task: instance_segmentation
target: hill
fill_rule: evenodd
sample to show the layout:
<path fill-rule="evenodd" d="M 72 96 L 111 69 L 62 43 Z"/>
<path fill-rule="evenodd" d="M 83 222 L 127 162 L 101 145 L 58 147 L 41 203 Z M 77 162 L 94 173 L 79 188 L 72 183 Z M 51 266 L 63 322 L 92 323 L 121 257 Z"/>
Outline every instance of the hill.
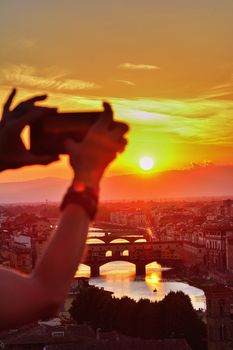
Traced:
<path fill-rule="evenodd" d="M 150 175 L 146 174 L 136 175 L 135 174 L 109 177 L 104 178 L 101 185 L 101 200 L 125 200 L 144 199 L 194 197 L 233 196 L 233 166 L 209 166 L 207 167 L 195 167 L 190 169 L 167 171 Z M 24 182 L 18 182 L 0 183 L 1 203 L 26 202 L 42 202 L 46 200 L 53 201 L 60 201 L 62 196 L 70 182 L 69 180 L 57 178 L 43 178 Z"/>

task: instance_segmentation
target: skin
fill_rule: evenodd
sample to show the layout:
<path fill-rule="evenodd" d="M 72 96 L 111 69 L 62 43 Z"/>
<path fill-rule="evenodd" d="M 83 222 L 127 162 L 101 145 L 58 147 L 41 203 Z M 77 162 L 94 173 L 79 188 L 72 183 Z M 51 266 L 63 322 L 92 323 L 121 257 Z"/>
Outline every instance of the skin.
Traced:
<path fill-rule="evenodd" d="M 37 263 L 35 269 L 30 275 L 26 275 L 12 269 L 0 268 L 0 330 L 25 324 L 36 320 L 54 316 L 67 295 L 71 282 L 83 255 L 90 221 L 89 217 L 83 208 L 77 204 L 69 204 L 62 213 L 58 228 L 51 237 L 41 258 Z M 107 167 L 116 157 L 118 153 L 123 151 L 127 142 L 124 136 L 128 129 L 126 124 L 113 121 L 113 114 L 109 104 L 104 103 L 104 112 L 101 117 L 90 130 L 84 140 L 78 144 L 71 140 L 67 140 L 66 144 L 67 152 L 70 156 L 70 164 L 74 173 L 72 183 L 74 187 L 81 182 L 91 187 L 98 193 L 100 181 Z M 24 108 L 20 108 L 10 111 L 10 106 L 15 94 L 14 89 L 6 103 L 3 111 L 3 115 L 0 127 L 0 159 L 2 163 L 2 169 L 17 168 L 31 164 L 47 164 L 56 159 L 36 157 L 25 149 L 20 138 L 20 133 L 23 127 L 43 114 L 50 111 L 46 108 L 38 107 L 33 104 L 46 98 L 42 95 L 24 102 Z M 10 142 L 13 142 L 14 147 L 8 148 Z M 2 148 L 9 153 L 2 152 Z"/>
<path fill-rule="evenodd" d="M 47 97 L 47 95 L 36 96 L 20 103 L 15 108 L 11 109 L 11 105 L 16 94 L 16 89 L 13 89 L 4 105 L 0 125 L 0 170 L 14 169 L 29 165 L 33 165 L 37 164 L 46 165 L 59 159 L 58 157 L 44 156 L 39 156 L 33 155 L 30 151 L 25 148 L 20 135 L 24 127 L 30 123 L 37 120 L 37 119 L 47 115 L 57 108 L 53 108 L 43 107 L 35 105 L 36 102 L 44 101 Z"/>

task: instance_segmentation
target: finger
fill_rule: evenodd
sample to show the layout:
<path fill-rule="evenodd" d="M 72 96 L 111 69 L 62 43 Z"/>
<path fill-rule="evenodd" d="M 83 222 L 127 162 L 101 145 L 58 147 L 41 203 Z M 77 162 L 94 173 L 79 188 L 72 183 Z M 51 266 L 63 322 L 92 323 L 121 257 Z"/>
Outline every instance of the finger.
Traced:
<path fill-rule="evenodd" d="M 115 159 L 116 159 L 117 155 L 118 155 L 118 151 L 114 151 L 116 152 L 110 152 L 106 154 L 105 154 L 104 158 L 104 162 L 106 167 Z"/>
<path fill-rule="evenodd" d="M 126 145 L 127 147 L 128 141 L 126 138 L 122 138 L 120 142 L 119 141 L 118 151 L 116 152 L 121 153 L 125 150 Z"/>
<path fill-rule="evenodd" d="M 28 111 L 27 115 L 28 114 L 35 114 L 41 113 L 42 116 L 48 116 L 56 114 L 58 110 L 58 108 L 54 107 L 35 106 L 32 106 Z M 26 115 L 24 116 L 19 116 L 18 119 L 21 119 L 26 118 L 27 120 Z"/>
<path fill-rule="evenodd" d="M 31 111 L 35 110 L 43 112 L 47 113 L 45 112 L 57 112 L 58 110 L 58 108 L 56 107 L 40 106 L 36 106 L 38 105 L 34 106 L 31 106 L 33 107 L 29 110 L 33 110 Z"/>
<path fill-rule="evenodd" d="M 113 115 L 113 112 L 111 106 L 108 102 L 104 101 L 103 103 L 104 111 L 107 113 L 112 113 Z"/>
<path fill-rule="evenodd" d="M 31 98 L 25 101 L 24 102 L 24 103 L 29 104 L 34 104 L 35 102 L 42 101 L 48 98 L 46 97 L 49 95 L 45 94 L 42 94 L 44 95 L 39 95 Z"/>
<path fill-rule="evenodd" d="M 10 107 L 14 98 L 16 94 L 16 89 L 14 89 L 16 88 L 12 89 L 12 91 L 6 101 L 3 108 L 3 114 L 8 113 L 10 109 Z"/>
<path fill-rule="evenodd" d="M 20 113 L 25 113 L 28 109 L 29 108 L 33 106 L 35 102 L 37 102 L 45 100 L 47 97 L 47 95 L 39 95 L 41 96 L 36 96 L 27 100 L 26 100 L 22 102 L 18 105 L 17 105 L 13 111 L 13 112 Z"/>
<path fill-rule="evenodd" d="M 113 111 L 111 106 L 108 102 L 104 101 L 106 102 L 103 102 L 104 112 L 103 112 L 105 120 L 105 125 L 107 129 L 109 126 L 113 121 Z"/>
<path fill-rule="evenodd" d="M 99 131 L 104 129 L 108 129 L 113 120 L 113 112 L 111 107 L 109 103 L 105 102 L 103 102 L 104 111 L 102 112 L 101 112 L 100 116 L 97 121 L 90 130 L 90 133 L 95 132 L 99 132 Z"/>
<path fill-rule="evenodd" d="M 126 145 L 128 144 L 128 140 L 126 138 L 122 137 L 118 140 L 116 140 L 110 144 L 109 145 L 107 152 L 111 152 L 120 153 L 124 150 Z"/>
<path fill-rule="evenodd" d="M 114 122 L 111 128 L 111 137 L 116 140 L 120 138 L 129 131 L 129 127 L 128 124 L 121 122 Z"/>

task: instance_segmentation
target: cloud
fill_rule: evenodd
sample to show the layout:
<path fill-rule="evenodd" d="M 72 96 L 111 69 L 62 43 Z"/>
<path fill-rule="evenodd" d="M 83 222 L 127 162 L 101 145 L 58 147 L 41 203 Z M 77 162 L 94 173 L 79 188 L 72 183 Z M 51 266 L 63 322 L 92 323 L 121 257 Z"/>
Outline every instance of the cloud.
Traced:
<path fill-rule="evenodd" d="M 202 98 L 207 99 L 223 99 L 227 100 L 228 99 L 232 100 L 233 92 L 233 74 L 228 80 L 220 84 L 212 86 L 207 92 L 207 93 L 202 96 Z"/>
<path fill-rule="evenodd" d="M 226 146 L 227 148 L 232 147 L 233 143 L 232 121 L 233 109 L 233 101 L 231 100 L 206 98 L 202 96 L 198 96 L 192 99 L 138 98 L 120 98 L 105 96 L 108 101 L 112 103 L 117 118 L 129 122 L 132 126 L 131 133 L 135 140 L 141 137 L 145 139 L 152 140 L 157 136 L 170 142 L 186 144 Z M 101 98 L 96 95 L 90 95 L 90 89 L 100 87 L 92 82 L 66 78 L 70 76 L 69 72 L 60 70 L 55 67 L 49 68 L 38 73 L 34 67 L 22 66 L 9 66 L 1 71 L 0 82 L 2 86 L 2 90 L 12 86 L 24 87 L 28 94 L 31 93 L 32 88 L 42 89 L 50 93 L 50 101 L 64 110 L 80 110 L 101 109 Z M 77 92 L 82 91 L 82 96 Z M 220 89 L 226 87 L 220 85 Z"/>
<path fill-rule="evenodd" d="M 116 82 L 126 85 L 131 86 L 135 86 L 135 83 L 131 82 L 133 81 L 121 80 L 116 80 Z"/>
<path fill-rule="evenodd" d="M 86 90 L 99 89 L 101 86 L 93 82 L 75 79 L 67 79 L 65 76 L 68 74 L 63 72 L 61 73 L 57 72 L 55 73 L 54 69 L 47 69 L 38 73 L 34 67 L 25 65 L 10 65 L 2 69 L 1 83 L 19 87 L 24 88 L 34 88 L 51 90 L 56 91 L 68 91 L 66 92 L 81 90 Z"/>
<path fill-rule="evenodd" d="M 138 135 L 148 135 L 148 139 L 152 139 L 154 135 L 159 135 L 164 138 L 168 138 L 176 143 L 186 143 L 212 145 L 220 145 L 233 146 L 232 120 L 233 108 L 233 101 L 200 99 L 192 100 L 147 99 L 140 98 L 132 99 L 125 99 L 115 98 L 110 101 L 112 101 L 116 114 L 133 125 L 134 130 L 137 130 Z"/>
<path fill-rule="evenodd" d="M 146 64 L 141 64 L 125 63 L 121 63 L 123 64 L 119 64 L 118 67 L 119 69 L 132 70 L 153 70 L 160 69 L 160 67 L 154 65 Z"/>
<path fill-rule="evenodd" d="M 196 162 L 191 162 L 190 164 L 191 168 L 201 168 L 214 167 L 214 163 L 212 161 L 208 160 L 202 160 L 204 161 Z"/>

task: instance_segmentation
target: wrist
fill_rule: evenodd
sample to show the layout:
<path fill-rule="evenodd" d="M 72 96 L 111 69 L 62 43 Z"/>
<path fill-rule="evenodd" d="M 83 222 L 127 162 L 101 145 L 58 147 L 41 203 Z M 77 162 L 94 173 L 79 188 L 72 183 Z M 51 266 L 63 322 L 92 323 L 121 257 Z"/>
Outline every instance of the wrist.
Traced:
<path fill-rule="evenodd" d="M 90 220 L 94 220 L 96 213 L 98 205 L 98 193 L 94 189 L 87 186 L 83 183 L 79 182 L 76 186 L 71 186 L 68 190 L 63 199 L 60 207 L 61 211 L 63 211 L 68 207 L 77 205 L 81 207 L 84 211 L 89 216 Z"/>

